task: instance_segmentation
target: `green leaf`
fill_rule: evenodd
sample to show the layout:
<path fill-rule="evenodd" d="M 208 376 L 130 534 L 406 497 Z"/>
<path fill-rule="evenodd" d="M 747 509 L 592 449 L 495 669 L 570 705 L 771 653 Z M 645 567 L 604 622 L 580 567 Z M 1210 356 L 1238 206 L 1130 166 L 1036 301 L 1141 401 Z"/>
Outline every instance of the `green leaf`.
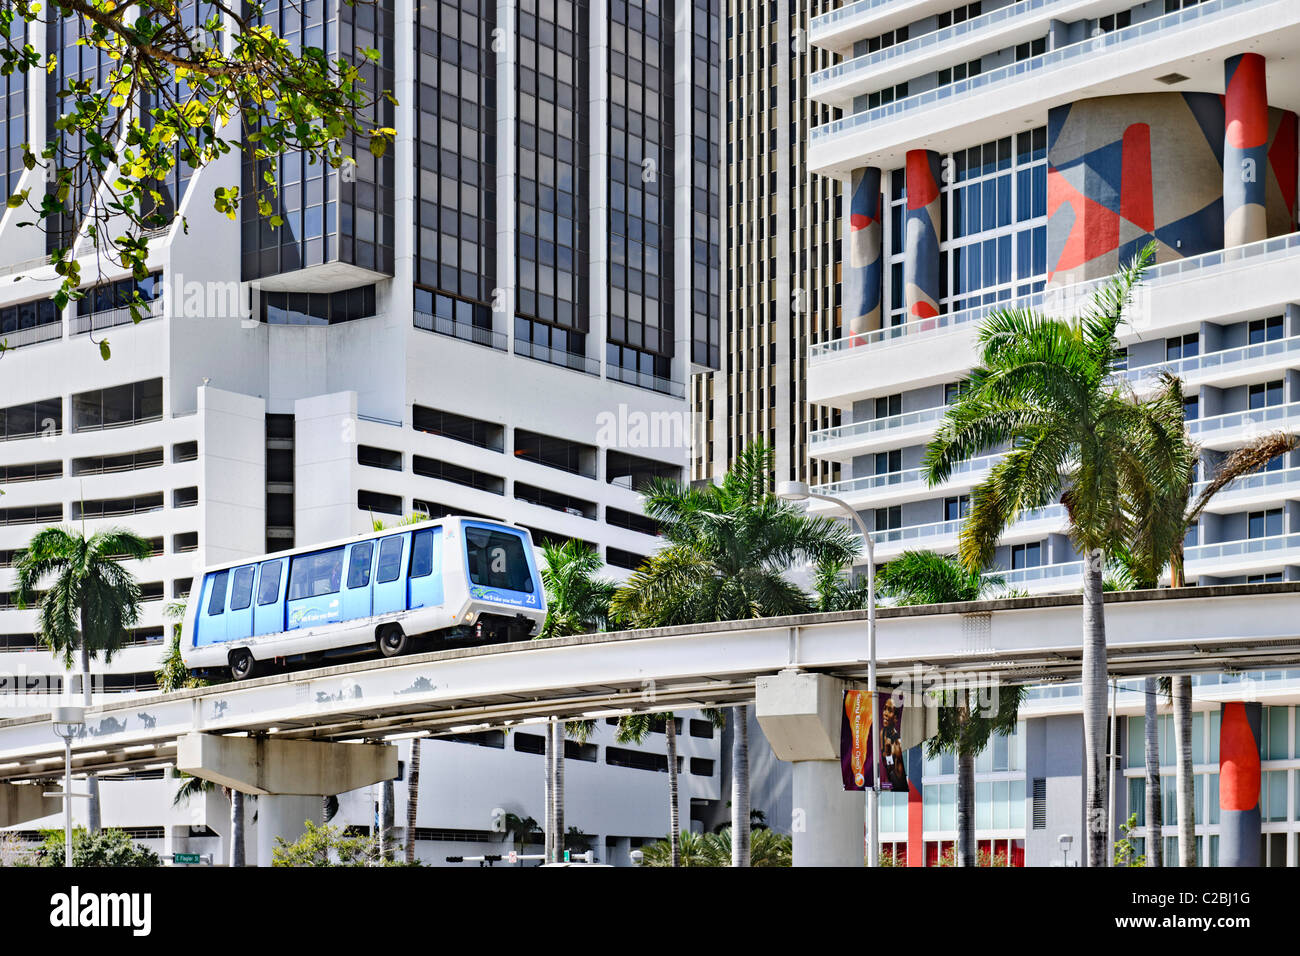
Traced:
<path fill-rule="evenodd" d="M 111 352 L 108 340 L 107 339 L 99 341 L 99 349 L 101 357 L 104 361 L 108 361 L 111 357 Z"/>

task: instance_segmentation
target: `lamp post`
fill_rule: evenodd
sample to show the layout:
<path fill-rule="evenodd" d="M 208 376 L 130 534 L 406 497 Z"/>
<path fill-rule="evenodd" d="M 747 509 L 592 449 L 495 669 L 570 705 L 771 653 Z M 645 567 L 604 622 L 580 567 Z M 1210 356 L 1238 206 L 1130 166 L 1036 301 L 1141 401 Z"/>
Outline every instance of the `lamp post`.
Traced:
<path fill-rule="evenodd" d="M 877 678 L 875 567 L 873 540 L 860 515 L 841 499 L 811 491 L 807 483 L 799 481 L 786 481 L 778 484 L 777 497 L 789 501 L 822 500 L 833 504 L 850 517 L 861 533 L 866 546 L 867 560 L 868 617 L 867 622 L 868 646 L 868 684 L 871 694 L 871 746 L 870 763 L 871 767 L 870 786 L 866 793 L 867 867 L 879 866 L 879 728 L 876 710 Z"/>
<path fill-rule="evenodd" d="M 65 867 L 71 868 L 72 864 L 72 799 L 73 795 L 71 785 L 72 776 L 71 743 L 84 726 L 85 707 L 77 706 L 55 707 L 52 712 L 53 727 L 55 734 L 64 740 L 65 771 L 63 796 L 65 825 Z"/>

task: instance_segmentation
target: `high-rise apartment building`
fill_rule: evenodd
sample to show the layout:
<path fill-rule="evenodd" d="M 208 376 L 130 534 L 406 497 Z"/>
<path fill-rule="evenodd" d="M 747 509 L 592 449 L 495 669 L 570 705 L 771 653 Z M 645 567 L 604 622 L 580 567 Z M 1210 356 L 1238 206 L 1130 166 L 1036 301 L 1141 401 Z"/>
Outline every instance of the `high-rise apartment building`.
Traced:
<path fill-rule="evenodd" d="M 839 191 L 835 182 L 811 174 L 807 165 L 809 129 L 837 117 L 840 110 L 808 99 L 808 74 L 833 63 L 833 54 L 808 44 L 809 18 L 832 7 L 824 0 L 808 5 L 782 0 L 731 0 L 726 9 L 725 244 L 724 358 L 717 370 L 697 375 L 692 385 L 696 445 L 691 476 L 699 480 L 720 475 L 745 445 L 761 440 L 774 450 L 775 480 L 829 481 L 839 476 L 839 463 L 811 459 L 808 440 L 813 432 L 840 424 L 839 409 L 809 403 L 806 388 L 806 365 L 809 346 L 839 337 Z"/>
<path fill-rule="evenodd" d="M 0 334 L 9 344 L 0 378 L 0 592 L 0 668 L 58 679 L 57 662 L 37 648 L 35 612 L 12 606 L 12 558 L 40 526 L 62 522 L 127 526 L 153 541 L 155 557 L 132 567 L 147 600 L 132 646 L 106 669 L 105 692 L 150 689 L 164 634 L 163 604 L 187 596 L 192 578 L 204 565 L 339 537 L 409 513 L 486 515 L 527 526 L 537 542 L 576 538 L 594 544 L 614 573 L 633 567 L 657 546 L 656 528 L 642 513 L 638 490 L 650 476 L 684 477 L 689 460 L 689 370 L 718 364 L 720 296 L 720 16 L 716 3 L 645 0 L 506 0 L 486 7 L 466 0 L 272 3 L 263 5 L 264 22 L 291 41 L 337 53 L 373 46 L 382 56 L 365 74 L 372 90 L 393 89 L 398 105 L 380 102 L 375 118 L 399 133 L 382 159 L 354 143 L 355 163 L 331 170 L 293 153 L 271 163 L 231 154 L 198 171 L 180 167 L 160 192 L 183 219 L 150 240 L 150 278 L 140 283 L 86 256 L 87 295 L 61 311 L 50 299 L 56 280 L 41 258 L 56 244 L 87 252 L 83 196 L 48 235 L 20 226 L 25 210 L 8 209 L 0 221 Z M 0 78 L 0 179 L 6 192 L 44 192 L 43 169 L 23 171 L 19 144 L 44 142 L 57 116 L 56 91 L 71 78 L 96 79 L 105 71 L 73 18 L 34 32 L 37 48 L 61 53 L 55 73 Z M 640 837 L 663 832 L 658 816 L 642 821 L 633 801 L 608 833 Z M 683 800 L 717 798 L 717 771 L 710 757 L 687 783 Z M 234 223 L 211 208 L 214 188 L 241 185 L 243 213 Z M 121 304 L 137 288 L 149 302 L 148 316 L 136 325 Z M 256 214 L 259 196 L 272 202 L 280 227 Z M 47 706 L 49 697 L 23 695 L 21 708 Z M 111 341 L 112 359 L 102 362 L 95 341 Z M 611 761 L 604 774 L 638 773 Z"/>
<path fill-rule="evenodd" d="M 848 501 L 874 529 L 878 561 L 911 547 L 952 552 L 971 488 L 987 475 L 997 453 L 970 460 L 943 487 L 929 488 L 919 468 L 925 448 L 974 361 L 974 331 L 992 307 L 1022 305 L 1067 315 L 1091 287 L 1152 241 L 1157 257 L 1120 337 L 1128 352 L 1123 377 L 1141 392 L 1168 368 L 1185 380 L 1190 433 L 1207 451 L 1198 481 L 1208 480 L 1226 454 L 1264 431 L 1300 431 L 1300 236 L 1297 232 L 1297 120 L 1300 86 L 1291 65 L 1300 49 L 1300 6 L 1286 0 L 1048 0 L 1034 3 L 859 0 L 814 18 L 808 39 L 840 59 L 809 77 L 810 98 L 843 114 L 811 130 L 809 168 L 839 186 L 846 211 L 841 239 L 843 316 L 839 337 L 809 349 L 808 400 L 840 409 L 844 423 L 812 434 L 812 456 L 842 465 L 844 475 L 818 489 Z M 1186 577 L 1205 584 L 1300 578 L 1300 459 L 1292 453 L 1216 495 L 1186 547 Z M 1005 536 L 994 561 L 1012 587 L 1038 592 L 1079 588 L 1081 564 L 1066 534 L 1061 505 L 1024 515 Z"/>

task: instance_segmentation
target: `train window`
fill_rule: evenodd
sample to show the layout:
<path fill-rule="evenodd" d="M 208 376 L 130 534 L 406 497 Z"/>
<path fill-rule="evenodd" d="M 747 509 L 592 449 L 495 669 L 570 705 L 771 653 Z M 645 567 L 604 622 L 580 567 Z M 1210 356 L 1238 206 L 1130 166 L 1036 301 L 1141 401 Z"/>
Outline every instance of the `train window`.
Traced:
<path fill-rule="evenodd" d="M 371 563 L 373 552 L 373 542 L 363 542 L 353 546 L 350 558 L 347 587 L 354 588 L 368 586 L 370 579 Z"/>
<path fill-rule="evenodd" d="M 341 584 L 344 548 L 340 548 L 294 557 L 291 564 L 289 592 L 288 597 L 290 601 L 305 598 L 309 598 L 338 592 Z"/>
<path fill-rule="evenodd" d="M 258 605 L 265 605 L 273 604 L 278 600 L 279 594 L 282 564 L 280 560 L 263 563 L 258 596 Z"/>
<path fill-rule="evenodd" d="M 422 530 L 413 534 L 410 577 L 414 578 L 426 576 L 431 573 L 433 564 L 433 542 L 434 534 L 433 530 Z"/>
<path fill-rule="evenodd" d="M 507 589 L 525 593 L 532 593 L 534 588 L 529 566 L 524 551 L 523 539 L 518 535 L 510 532 L 471 527 L 466 529 L 466 544 L 470 577 L 473 583 L 481 586 Z"/>
<path fill-rule="evenodd" d="M 228 571 L 221 571 L 214 576 L 208 608 L 208 615 L 213 616 L 222 614 L 224 610 Z"/>
<path fill-rule="evenodd" d="M 232 611 L 247 608 L 251 605 L 255 567 L 251 565 L 236 569 L 231 587 L 231 597 L 230 606 Z"/>
<path fill-rule="evenodd" d="M 381 540 L 377 573 L 377 582 L 382 583 L 394 581 L 399 577 L 403 542 L 401 536 L 392 536 Z"/>

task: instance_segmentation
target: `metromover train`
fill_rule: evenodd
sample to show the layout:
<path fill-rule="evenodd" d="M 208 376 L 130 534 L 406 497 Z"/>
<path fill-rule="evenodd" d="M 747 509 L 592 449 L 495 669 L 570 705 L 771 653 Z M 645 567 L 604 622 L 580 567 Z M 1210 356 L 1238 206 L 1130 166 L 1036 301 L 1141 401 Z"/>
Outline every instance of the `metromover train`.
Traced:
<path fill-rule="evenodd" d="M 247 679 L 266 666 L 377 652 L 386 658 L 402 655 L 419 643 L 432 647 L 492 643 L 524 639 L 541 627 L 546 613 L 545 596 L 530 536 L 525 529 L 493 521 L 451 516 L 209 568 L 190 594 L 180 648 L 185 665 L 198 675 L 227 672 L 237 680 Z"/>

